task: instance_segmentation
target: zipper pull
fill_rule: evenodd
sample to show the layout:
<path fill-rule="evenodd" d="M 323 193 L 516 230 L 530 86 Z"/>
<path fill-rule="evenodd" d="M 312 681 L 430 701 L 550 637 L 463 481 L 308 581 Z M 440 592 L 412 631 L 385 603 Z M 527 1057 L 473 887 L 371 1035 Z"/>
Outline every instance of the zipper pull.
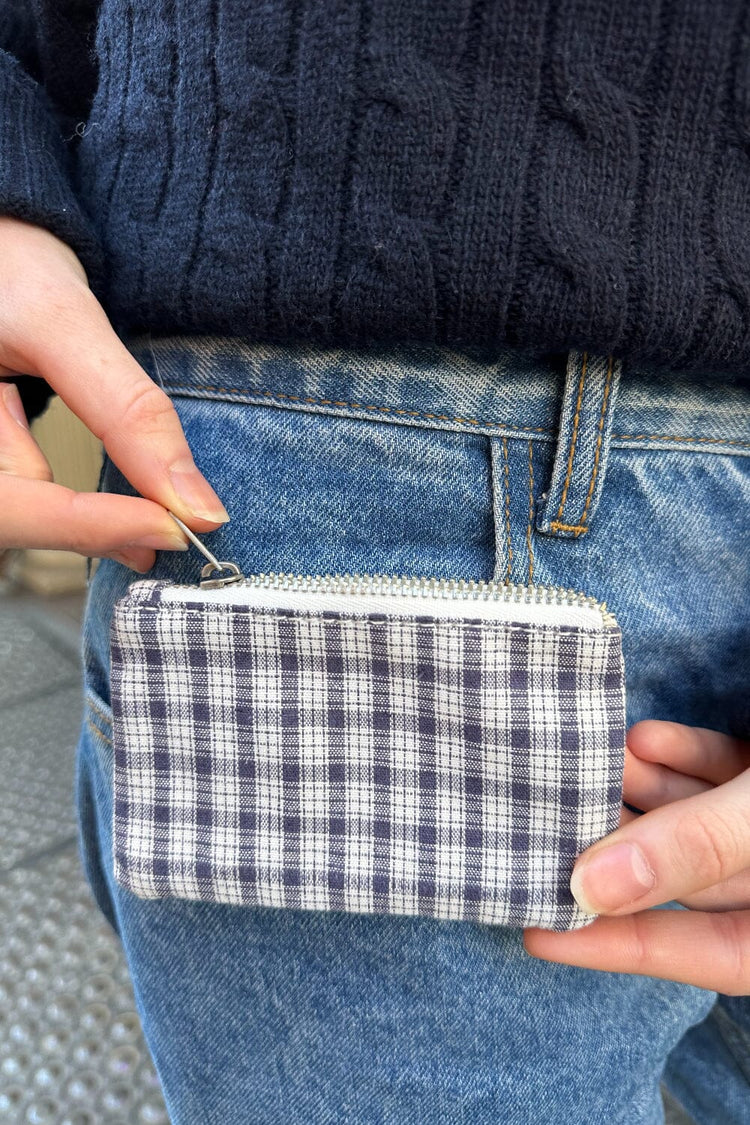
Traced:
<path fill-rule="evenodd" d="M 210 561 L 202 567 L 200 580 L 198 586 L 205 589 L 215 589 L 244 581 L 245 577 L 237 565 L 232 562 L 219 560 L 208 550 L 191 529 L 186 526 L 174 513 L 168 510 L 170 515 L 193 545 Z"/>

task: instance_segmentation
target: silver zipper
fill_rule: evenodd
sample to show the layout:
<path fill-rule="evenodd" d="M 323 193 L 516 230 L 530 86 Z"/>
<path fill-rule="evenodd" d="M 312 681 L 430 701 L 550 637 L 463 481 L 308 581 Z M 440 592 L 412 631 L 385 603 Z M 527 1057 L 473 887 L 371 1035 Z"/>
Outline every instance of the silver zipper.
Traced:
<path fill-rule="evenodd" d="M 413 611 L 419 603 L 424 603 L 424 613 L 436 602 L 446 605 L 461 603 L 462 611 L 471 612 L 465 603 L 470 602 L 482 613 L 482 605 L 490 617 L 493 607 L 554 607 L 598 615 L 604 627 L 617 627 L 616 619 L 606 606 L 593 597 L 577 591 L 556 586 L 511 584 L 485 580 L 371 573 L 299 574 L 280 572 L 264 572 L 245 577 L 233 563 L 221 562 L 219 575 L 208 563 L 203 569 L 201 579 L 197 584 L 171 584 L 171 588 L 209 593 L 209 597 L 196 599 L 222 603 L 235 597 L 244 600 L 240 591 L 272 591 L 281 594 L 344 597 L 354 599 L 379 598 L 398 599 L 411 602 L 408 610 Z"/>
<path fill-rule="evenodd" d="M 598 614 L 604 627 L 617 627 L 617 620 L 604 604 L 588 594 L 562 587 L 543 585 L 526 585 L 483 580 L 375 573 L 295 574 L 283 572 L 265 572 L 246 577 L 235 563 L 217 559 L 185 525 L 178 521 L 188 537 L 209 561 L 203 566 L 198 584 L 172 583 L 169 588 L 197 591 L 217 591 L 207 600 L 224 601 L 217 594 L 224 589 L 230 597 L 236 589 L 267 591 L 304 595 L 401 598 L 427 602 L 473 602 L 478 609 L 483 605 L 491 612 L 491 606 L 558 607 Z"/>

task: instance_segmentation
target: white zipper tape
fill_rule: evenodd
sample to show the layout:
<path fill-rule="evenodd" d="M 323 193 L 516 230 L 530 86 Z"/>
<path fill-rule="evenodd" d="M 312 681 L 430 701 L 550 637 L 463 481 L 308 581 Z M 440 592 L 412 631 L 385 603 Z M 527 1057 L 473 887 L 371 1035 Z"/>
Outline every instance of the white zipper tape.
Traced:
<path fill-rule="evenodd" d="M 601 603 L 580 593 L 555 587 L 503 585 L 498 583 L 413 576 L 356 574 L 334 575 L 296 575 L 280 573 L 269 573 L 244 577 L 218 589 L 174 584 L 165 586 L 160 595 L 162 603 L 232 605 L 320 612 L 325 610 L 351 613 L 422 614 L 448 619 L 471 618 L 489 621 L 565 625 L 597 630 L 616 625 L 615 619 Z"/>

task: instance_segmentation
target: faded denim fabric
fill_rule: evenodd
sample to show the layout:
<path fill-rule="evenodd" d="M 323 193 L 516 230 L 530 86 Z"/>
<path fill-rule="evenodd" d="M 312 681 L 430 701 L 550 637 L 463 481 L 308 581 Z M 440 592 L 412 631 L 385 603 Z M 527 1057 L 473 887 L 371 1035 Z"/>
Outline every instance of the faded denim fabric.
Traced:
<path fill-rule="evenodd" d="M 665 718 L 747 735 L 750 731 L 747 503 L 750 499 L 750 387 L 673 379 L 668 374 L 584 357 L 401 348 L 373 353 L 261 346 L 223 338 L 179 337 L 129 342 L 134 355 L 173 397 L 197 461 L 231 513 L 231 522 L 205 540 L 219 558 L 234 561 L 248 574 L 271 570 L 304 573 L 369 572 L 510 580 L 573 587 L 608 603 L 623 630 L 629 724 L 643 717 Z M 78 802 L 84 863 L 100 905 L 122 936 L 146 1033 L 174 1123 L 299 1123 L 523 1125 L 545 1121 L 654 1123 L 663 1121 L 659 1090 L 661 1077 L 699 1123 L 744 1122 L 750 1100 L 747 1057 L 748 1003 L 666 981 L 570 968 L 528 958 L 517 930 L 466 922 L 139 899 L 115 884 L 111 867 L 112 772 L 108 629 L 113 606 L 135 576 L 111 560 L 102 562 L 92 581 L 85 623 L 84 652 L 88 705 L 78 753 Z M 150 577 L 195 583 L 203 560 L 193 553 L 160 555 Z M 108 461 L 101 482 L 105 491 L 133 491 Z"/>

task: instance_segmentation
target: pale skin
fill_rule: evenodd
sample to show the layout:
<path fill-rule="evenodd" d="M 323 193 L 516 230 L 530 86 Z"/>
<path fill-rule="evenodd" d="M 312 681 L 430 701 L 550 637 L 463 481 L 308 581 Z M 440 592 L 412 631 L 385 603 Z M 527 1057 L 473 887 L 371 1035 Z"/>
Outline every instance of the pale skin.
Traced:
<path fill-rule="evenodd" d="M 561 934 L 530 928 L 524 934 L 525 950 L 536 957 L 595 969 L 648 975 L 691 984 L 731 995 L 750 994 L 750 743 L 709 730 L 650 720 L 635 724 L 628 732 L 623 799 L 644 812 L 640 816 L 623 808 L 620 828 L 585 851 L 576 862 L 570 888 L 583 907 L 605 915 L 581 930 Z M 689 910 L 648 910 L 655 905 L 677 901 Z M 641 877 L 641 887 L 628 882 L 632 872 Z M 593 859 L 602 864 L 595 878 Z M 637 848 L 634 863 L 627 847 Z"/>
<path fill-rule="evenodd" d="M 218 497 L 195 465 L 174 407 L 122 344 L 90 289 L 84 269 L 71 247 L 46 230 L 19 219 L 0 217 L 0 547 L 39 547 L 74 551 L 87 556 L 113 558 L 141 573 L 153 566 L 156 550 L 185 550 L 187 543 L 166 509 L 170 509 L 198 534 L 213 530 L 229 518 Z M 732 994 L 750 993 L 750 745 L 716 733 L 669 723 L 643 722 L 629 730 L 624 799 L 645 812 L 639 818 L 624 808 L 621 827 L 577 860 L 572 889 L 606 915 L 581 931 L 559 934 L 529 928 L 523 937 L 527 951 L 535 956 L 591 968 L 654 975 Z M 74 492 L 53 482 L 49 464 L 29 431 L 18 391 L 7 379 L 18 373 L 43 377 L 102 442 L 112 460 L 139 493 L 138 497 Z M 642 849 L 641 872 L 655 877 L 652 889 L 618 909 L 594 900 L 594 881 L 585 870 L 587 861 L 618 842 L 634 844 Z M 611 897 L 618 885 L 618 862 L 606 860 L 605 884 Z M 677 899 L 691 911 L 647 911 L 648 907 Z"/>
<path fill-rule="evenodd" d="M 186 550 L 186 540 L 166 510 L 170 509 L 197 533 L 211 531 L 229 518 L 218 497 L 196 467 L 171 400 L 140 367 L 114 331 L 102 307 L 90 289 L 84 269 L 72 248 L 45 229 L 4 215 L 0 219 L 0 539 L 0 547 L 38 547 L 74 551 L 87 556 L 114 558 L 140 573 L 153 566 L 156 550 Z M 42 376 L 102 442 L 112 460 L 141 496 L 137 497 L 74 492 L 53 482 L 49 464 L 29 431 L 18 391 L 7 379 L 17 373 Z"/>

